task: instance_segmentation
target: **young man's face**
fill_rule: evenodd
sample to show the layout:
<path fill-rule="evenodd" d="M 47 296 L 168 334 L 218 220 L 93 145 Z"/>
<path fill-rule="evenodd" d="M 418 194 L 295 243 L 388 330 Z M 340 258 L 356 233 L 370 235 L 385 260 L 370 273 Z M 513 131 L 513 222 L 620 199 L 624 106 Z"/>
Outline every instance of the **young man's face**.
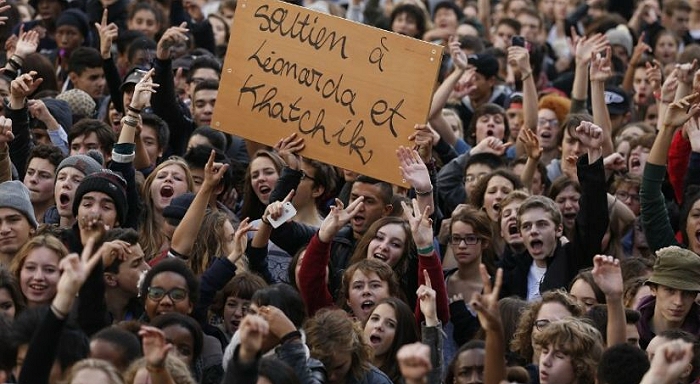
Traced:
<path fill-rule="evenodd" d="M 683 10 L 677 9 L 672 12 L 669 22 L 665 27 L 669 29 L 675 33 L 678 38 L 682 38 L 688 32 L 689 28 L 689 13 Z"/>
<path fill-rule="evenodd" d="M 354 232 L 359 235 L 364 234 L 369 227 L 378 219 L 387 215 L 391 210 L 391 205 L 386 205 L 381 196 L 381 186 L 378 184 L 374 184 L 359 182 L 355 182 L 351 188 L 350 203 L 361 196 L 364 196 L 363 206 L 355 217 L 350 221 Z"/>
<path fill-rule="evenodd" d="M 97 216 L 101 218 L 104 224 L 111 228 L 113 228 L 119 225 L 116 205 L 111 197 L 103 192 L 92 191 L 83 195 L 78 208 L 78 222 L 82 227 L 82 217 L 92 217 Z"/>
<path fill-rule="evenodd" d="M 119 265 L 118 272 L 115 276 L 113 273 L 113 280 L 119 288 L 133 297 L 137 296 L 139 291 L 138 284 L 142 274 L 150 269 L 148 265 L 145 261 L 145 256 L 141 247 L 138 243 L 129 247 L 131 253 L 127 255 L 127 258 Z"/>
<path fill-rule="evenodd" d="M 89 94 L 92 98 L 97 99 L 102 97 L 106 81 L 105 80 L 104 70 L 100 67 L 96 67 L 94 68 L 87 68 L 79 75 L 74 72 L 70 72 L 70 79 L 76 89 L 82 90 Z"/>
<path fill-rule="evenodd" d="M 70 155 L 72 156 L 78 154 L 87 154 L 88 151 L 92 150 L 96 150 L 100 152 L 103 156 L 106 162 L 110 158 L 101 145 L 95 132 L 90 132 L 87 134 L 81 135 L 76 137 L 71 141 L 70 146 Z"/>
<path fill-rule="evenodd" d="M 211 125 L 215 103 L 217 98 L 218 90 L 213 90 L 203 89 L 195 93 L 191 105 L 193 119 L 197 127 Z"/>
<path fill-rule="evenodd" d="M 84 38 L 78 28 L 74 26 L 70 25 L 63 25 L 56 28 L 55 38 L 58 48 L 66 50 L 70 52 L 78 48 L 83 44 Z"/>
<path fill-rule="evenodd" d="M 652 295 L 656 297 L 656 302 L 654 312 L 654 316 L 660 315 L 667 322 L 679 324 L 683 322 L 688 314 L 697 295 L 697 292 L 688 291 L 684 291 L 661 285 L 655 286 L 651 286 Z"/>
<path fill-rule="evenodd" d="M 552 256 L 558 243 L 558 239 L 562 233 L 562 226 L 554 223 L 549 212 L 542 208 L 537 207 L 529 209 L 522 213 L 519 218 L 520 227 L 520 231 L 524 244 L 530 255 L 537 262 L 544 262 L 547 258 Z"/>
<path fill-rule="evenodd" d="M 206 80 L 213 80 L 218 81 L 220 80 L 220 76 L 214 69 L 210 68 L 201 68 L 197 69 L 192 73 L 190 82 L 186 83 L 186 91 L 189 96 L 193 99 L 194 97 L 193 93 L 195 89 L 196 85 Z"/>
<path fill-rule="evenodd" d="M 149 157 L 150 164 L 155 164 L 158 158 L 162 155 L 163 151 L 158 142 L 158 138 L 157 129 L 149 125 L 143 124 L 141 131 L 140 138 L 145 149 Z"/>
<path fill-rule="evenodd" d="M 24 184 L 29 189 L 30 195 L 30 200 L 34 206 L 40 206 L 50 202 L 53 198 L 53 194 L 55 177 L 55 166 L 49 160 L 37 157 L 35 157 L 30 160 L 24 179 Z"/>
<path fill-rule="evenodd" d="M 20 212 L 14 209 L 5 207 L 0 209 L 0 252 L 4 254 L 15 254 L 30 238 L 34 231 L 27 218 Z"/>
<path fill-rule="evenodd" d="M 521 34 L 527 41 L 532 42 L 536 42 L 538 41 L 541 25 L 539 19 L 533 16 L 526 14 L 522 14 L 517 17 L 517 19 L 521 24 Z"/>
<path fill-rule="evenodd" d="M 477 99 L 488 97 L 491 95 L 492 90 L 495 83 L 495 77 L 487 78 L 482 74 L 477 72 L 474 76 L 474 84 L 476 88 L 472 93 L 473 97 Z"/>

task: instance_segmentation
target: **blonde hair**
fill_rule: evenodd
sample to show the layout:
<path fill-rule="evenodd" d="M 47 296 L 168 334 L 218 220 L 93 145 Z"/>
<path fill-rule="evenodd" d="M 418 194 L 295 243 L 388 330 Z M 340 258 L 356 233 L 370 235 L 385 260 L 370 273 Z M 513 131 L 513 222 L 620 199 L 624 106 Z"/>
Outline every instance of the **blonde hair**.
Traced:
<path fill-rule="evenodd" d="M 550 346 L 560 350 L 570 357 L 572 367 L 578 384 L 591 384 L 595 382 L 596 371 L 596 367 L 604 350 L 602 337 L 599 331 L 592 325 L 582 320 L 574 318 L 567 318 L 553 322 L 533 337 L 535 344 L 539 347 L 545 347 Z"/>
<path fill-rule="evenodd" d="M 196 276 L 201 276 L 206 270 L 215 258 L 226 256 L 225 244 L 229 241 L 225 238 L 224 227 L 225 223 L 228 219 L 228 215 L 222 211 L 208 211 L 203 218 L 201 226 L 197 234 L 197 239 L 194 243 L 187 262 L 189 266 Z"/>
<path fill-rule="evenodd" d="M 168 355 L 165 360 L 165 369 L 169 374 L 175 384 L 197 384 L 192 375 L 186 363 L 180 359 L 174 356 Z M 145 369 L 147 364 L 145 357 L 142 357 L 131 364 L 124 374 L 124 380 L 125 384 L 133 384 L 137 373 L 141 368 Z"/>
<path fill-rule="evenodd" d="M 88 369 L 97 370 L 105 374 L 110 382 L 103 384 L 124 384 L 124 380 L 120 372 L 110 363 L 104 360 L 88 358 L 75 363 L 71 368 L 66 378 L 61 384 L 70 384 L 80 371 Z"/>
<path fill-rule="evenodd" d="M 38 235 L 30 239 L 17 253 L 13 259 L 10 266 L 10 270 L 19 283 L 20 279 L 20 273 L 26 259 L 33 250 L 41 248 L 46 248 L 54 252 L 58 257 L 59 261 L 63 258 L 68 255 L 68 250 L 59 239 L 52 235 L 46 234 Z"/>
<path fill-rule="evenodd" d="M 160 247 L 165 243 L 166 239 L 160 228 L 162 221 L 157 217 L 163 214 L 156 212 L 153 200 L 150 193 L 151 187 L 159 172 L 166 167 L 173 165 L 180 166 L 185 173 L 188 188 L 188 192 L 192 192 L 194 188 L 194 184 L 189 167 L 185 161 L 179 157 L 174 156 L 163 162 L 155 168 L 145 181 L 141 189 L 141 195 L 143 203 L 143 214 L 139 229 L 139 243 L 142 247 L 147 260 L 151 260 L 160 251 Z"/>

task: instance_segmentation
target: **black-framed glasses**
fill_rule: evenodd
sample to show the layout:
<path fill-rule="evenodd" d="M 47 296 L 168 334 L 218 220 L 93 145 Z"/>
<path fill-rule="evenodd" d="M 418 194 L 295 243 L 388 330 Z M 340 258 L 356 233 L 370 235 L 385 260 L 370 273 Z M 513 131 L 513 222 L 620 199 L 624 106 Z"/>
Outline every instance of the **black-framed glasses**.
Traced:
<path fill-rule="evenodd" d="M 449 241 L 450 239 L 450 243 L 454 246 L 459 246 L 463 241 L 467 245 L 473 245 L 478 243 L 480 239 L 478 236 L 474 235 L 458 236 L 460 235 L 451 235 Z"/>
<path fill-rule="evenodd" d="M 543 331 L 545 328 L 551 324 L 551 321 L 546 319 L 539 319 L 541 320 L 536 320 L 534 324 L 536 329 L 539 331 Z"/>
<path fill-rule="evenodd" d="M 174 302 L 179 302 L 185 300 L 188 296 L 188 290 L 181 288 L 175 288 L 168 291 L 160 287 L 149 287 L 148 292 L 148 298 L 155 301 L 159 301 L 163 299 L 166 295 Z"/>
<path fill-rule="evenodd" d="M 313 177 L 308 175 L 305 171 L 301 170 L 302 177 L 301 175 L 300 181 L 306 179 L 308 179 L 314 182 L 318 181 Z"/>

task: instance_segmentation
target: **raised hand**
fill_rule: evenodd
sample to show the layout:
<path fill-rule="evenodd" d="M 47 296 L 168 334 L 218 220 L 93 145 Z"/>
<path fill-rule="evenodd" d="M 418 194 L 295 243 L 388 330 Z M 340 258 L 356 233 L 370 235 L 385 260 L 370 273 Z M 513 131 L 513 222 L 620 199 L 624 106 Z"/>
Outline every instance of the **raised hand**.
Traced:
<path fill-rule="evenodd" d="M 418 152 L 407 147 L 400 146 L 396 153 L 399 163 L 399 168 L 402 176 L 416 191 L 420 193 L 432 191 L 432 186 L 428 169 Z"/>
<path fill-rule="evenodd" d="M 612 75 L 612 68 L 611 59 L 612 55 L 610 46 L 606 46 L 604 53 L 599 52 L 592 54 L 591 58 L 590 75 L 590 81 L 603 82 L 607 81 Z"/>
<path fill-rule="evenodd" d="M 80 226 L 81 234 L 86 234 L 86 240 L 89 238 L 94 238 L 97 242 L 97 240 L 101 239 L 105 232 L 110 229 L 102 220 L 101 214 L 95 213 L 91 213 L 84 216 L 78 218 L 79 228 Z"/>
<path fill-rule="evenodd" d="M 419 286 L 416 293 L 418 299 L 421 312 L 425 318 L 426 326 L 437 326 L 438 322 L 436 300 L 436 292 L 432 287 L 430 278 L 427 270 L 423 270 L 425 284 Z"/>
<path fill-rule="evenodd" d="M 279 308 L 272 306 L 261 306 L 258 313 L 268 324 L 270 333 L 279 339 L 292 332 L 297 330 L 296 327 L 290 319 Z"/>
<path fill-rule="evenodd" d="M 483 329 L 487 331 L 495 331 L 501 328 L 501 319 L 498 304 L 499 296 L 503 278 L 503 271 L 499 268 L 496 274 L 495 284 L 492 287 L 490 277 L 486 269 L 485 265 L 481 264 L 480 269 L 481 278 L 484 286 L 483 293 L 474 292 L 470 303 L 472 308 L 477 311 L 479 321 Z"/>
<path fill-rule="evenodd" d="M 284 204 L 291 201 L 294 195 L 295 190 L 291 190 L 285 198 L 281 201 L 272 202 L 266 207 L 265 211 L 262 216 L 264 220 L 266 218 L 278 219 L 284 212 Z"/>
<path fill-rule="evenodd" d="M 115 240 L 108 242 L 104 242 L 100 247 L 96 253 L 97 257 L 101 258 L 104 266 L 110 266 L 116 260 L 126 261 L 131 251 L 131 244 L 125 241 L 121 240 Z"/>
<path fill-rule="evenodd" d="M 540 146 L 538 136 L 531 129 L 524 127 L 518 136 L 518 139 L 523 145 L 528 158 L 538 161 L 541 157 L 543 150 Z"/>
<path fill-rule="evenodd" d="M 432 158 L 432 148 L 440 141 L 440 134 L 427 124 L 416 124 L 414 127 L 414 132 L 409 136 L 409 140 L 415 142 L 423 162 L 429 162 Z"/>
<path fill-rule="evenodd" d="M 623 280 L 619 260 L 618 260 L 611 256 L 601 255 L 596 255 L 593 260 L 594 264 L 592 274 L 595 282 L 603 292 L 607 298 L 621 298 L 623 291 Z"/>
<path fill-rule="evenodd" d="M 645 72 L 647 77 L 650 82 L 651 87 L 654 92 L 657 92 L 661 90 L 662 80 L 663 78 L 661 68 L 661 64 L 657 60 L 653 60 L 653 63 L 647 62 Z"/>
<path fill-rule="evenodd" d="M 239 355 L 242 362 L 253 362 L 257 354 L 262 348 L 263 342 L 269 331 L 269 324 L 261 316 L 249 314 L 244 317 L 239 326 L 240 339 L 241 341 Z"/>
<path fill-rule="evenodd" d="M 693 116 L 697 116 L 700 109 L 699 99 L 700 95 L 699 93 L 694 93 L 689 95 L 688 95 L 681 99 L 670 104 L 664 117 L 664 127 L 671 129 L 676 129 L 682 126 Z"/>
<path fill-rule="evenodd" d="M 257 231 L 257 229 L 249 222 L 249 218 L 247 217 L 240 222 L 240 223 L 234 234 L 234 237 L 230 244 L 230 252 L 227 258 L 234 264 L 243 256 L 246 250 L 247 246 L 247 233 L 253 231 Z"/>
<path fill-rule="evenodd" d="M 28 111 L 32 117 L 44 123 L 48 129 L 57 129 L 59 125 L 42 100 L 34 99 L 32 100 L 28 100 L 27 105 Z"/>
<path fill-rule="evenodd" d="M 478 153 L 490 153 L 494 154 L 498 156 L 502 156 L 510 146 L 512 144 L 508 142 L 505 143 L 501 140 L 495 137 L 487 137 L 477 144 L 470 152 L 471 155 L 474 155 Z"/>
<path fill-rule="evenodd" d="M 94 25 L 99 34 L 100 40 L 100 52 L 103 59 L 109 59 L 111 56 L 111 50 L 113 41 L 118 37 L 118 26 L 114 23 L 108 23 L 108 12 L 107 8 L 104 8 L 102 16 L 101 23 L 95 23 Z"/>
<path fill-rule="evenodd" d="M 173 345 L 167 342 L 164 332 L 157 328 L 150 326 L 142 325 L 138 335 L 142 338 L 142 344 L 143 354 L 149 368 L 162 369 L 165 365 L 165 361 L 169 352 L 173 349 Z"/>
<path fill-rule="evenodd" d="M 39 33 L 36 30 L 24 31 L 22 26 L 20 29 L 20 33 L 18 38 L 15 43 L 13 55 L 17 56 L 21 59 L 24 59 L 28 55 L 37 51 L 40 39 Z"/>
<path fill-rule="evenodd" d="M 700 153 L 700 119 L 696 116 L 691 118 L 686 126 L 686 131 L 688 139 L 691 145 L 692 151 Z"/>
<path fill-rule="evenodd" d="M 693 344 L 679 339 L 662 344 L 658 347 L 651 362 L 650 369 L 644 377 L 640 384 L 668 384 L 677 382 L 682 374 L 688 367 L 693 357 Z"/>
<path fill-rule="evenodd" d="M 642 57 L 645 53 L 651 53 L 652 49 L 645 41 L 645 32 L 642 32 L 639 37 L 638 41 L 633 50 L 633 52 L 630 58 L 630 65 L 634 65 L 640 61 Z"/>
<path fill-rule="evenodd" d="M 426 248 L 433 244 L 433 235 L 432 220 L 429 216 L 430 208 L 428 205 L 421 213 L 417 199 L 412 199 L 412 209 L 409 209 L 405 202 L 401 202 L 403 209 L 403 216 L 409 223 L 413 235 L 413 239 L 417 248 Z"/>
<path fill-rule="evenodd" d="M 157 59 L 164 60 L 170 59 L 170 49 L 177 44 L 186 42 L 188 38 L 187 34 L 189 30 L 185 21 L 178 26 L 175 26 L 168 28 L 159 41 L 156 50 Z"/>
<path fill-rule="evenodd" d="M 578 156 L 570 155 L 564 160 L 561 164 L 562 173 L 568 177 L 572 180 L 578 182 L 577 166 Z"/>
<path fill-rule="evenodd" d="M 461 70 L 466 70 L 468 66 L 468 57 L 461 48 L 458 36 L 449 36 L 448 46 L 453 64 L 455 67 Z"/>
<path fill-rule="evenodd" d="M 626 168 L 626 162 L 624 157 L 618 152 L 613 152 L 613 153 L 605 157 L 603 161 L 605 169 L 612 171 L 624 171 Z"/>
<path fill-rule="evenodd" d="M 98 256 L 93 257 L 93 252 L 96 241 L 96 237 L 90 237 L 87 241 L 80 256 L 74 252 L 61 260 L 59 264 L 59 268 L 62 272 L 57 287 L 57 291 L 74 298 L 91 272 L 100 260 Z"/>
<path fill-rule="evenodd" d="M 0 13 L 2 13 L 10 9 L 10 5 L 5 5 L 6 1 L 4 0 L 0 0 Z M 5 25 L 5 24 L 8 19 L 8 17 L 6 16 L 0 16 L 0 26 Z"/>
<path fill-rule="evenodd" d="M 583 121 L 579 125 L 576 129 L 576 134 L 581 144 L 590 149 L 597 149 L 601 147 L 604 139 L 602 130 L 603 129 L 591 122 Z"/>
<path fill-rule="evenodd" d="M 672 103 L 674 101 L 677 88 L 679 84 L 678 74 L 680 70 L 678 66 L 676 66 L 662 84 L 661 89 L 661 101 L 668 104 Z"/>
<path fill-rule="evenodd" d="M 275 146 L 274 148 L 290 169 L 299 170 L 301 166 L 302 157 L 297 153 L 305 148 L 304 137 L 298 137 L 296 132 L 289 136 L 280 140 Z"/>
<path fill-rule="evenodd" d="M 678 78 L 681 83 L 687 84 L 691 84 L 695 73 L 698 69 L 698 62 L 695 58 L 692 63 L 687 63 L 675 65 L 678 70 Z"/>
<path fill-rule="evenodd" d="M 450 98 L 462 99 L 462 98 L 470 95 L 473 91 L 477 89 L 475 81 L 476 68 L 468 68 L 464 73 L 455 85 Z"/>
<path fill-rule="evenodd" d="M 593 57 L 594 53 L 603 51 L 608 44 L 608 41 L 606 35 L 598 33 L 590 37 L 585 36 L 577 39 L 574 45 L 574 51 L 576 63 L 589 63 Z M 574 27 L 571 29 L 575 31 Z"/>
<path fill-rule="evenodd" d="M 153 93 L 156 93 L 156 89 L 161 85 L 154 83 L 152 78 L 155 70 L 154 69 L 150 69 L 135 86 L 133 95 L 131 101 L 130 106 L 134 109 L 141 110 L 150 104 L 150 100 Z"/>
<path fill-rule="evenodd" d="M 11 82 L 10 91 L 10 98 L 21 102 L 35 91 L 39 85 L 43 82 L 42 78 L 33 79 L 37 76 L 37 71 L 31 71 L 28 73 L 22 74 L 16 78 Z"/>
<path fill-rule="evenodd" d="M 14 135 L 12 131 L 12 120 L 4 116 L 0 116 L 0 148 L 6 148 L 7 144 L 14 139 Z"/>
<path fill-rule="evenodd" d="M 424 383 L 428 374 L 432 370 L 432 366 L 430 358 L 431 352 L 430 347 L 417 341 L 417 343 L 407 344 L 401 347 L 398 351 L 396 357 L 402 377 L 403 377 L 406 384 L 415 384 Z"/>
<path fill-rule="evenodd" d="M 509 46 L 507 52 L 507 61 L 509 66 L 515 69 L 517 73 L 521 74 L 521 78 L 525 76 L 532 71 L 530 63 L 529 52 L 525 47 L 515 46 Z"/>
<path fill-rule="evenodd" d="M 330 242 L 337 232 L 351 220 L 364 206 L 364 197 L 360 196 L 350 203 L 346 209 L 341 200 L 335 198 L 335 205 L 331 206 L 331 210 L 322 223 L 319 232 L 319 239 L 326 243 Z"/>
<path fill-rule="evenodd" d="M 226 163 L 215 162 L 215 158 L 216 152 L 212 150 L 209 158 L 204 168 L 204 178 L 202 184 L 202 188 L 207 191 L 211 191 L 219 185 L 230 165 Z"/>

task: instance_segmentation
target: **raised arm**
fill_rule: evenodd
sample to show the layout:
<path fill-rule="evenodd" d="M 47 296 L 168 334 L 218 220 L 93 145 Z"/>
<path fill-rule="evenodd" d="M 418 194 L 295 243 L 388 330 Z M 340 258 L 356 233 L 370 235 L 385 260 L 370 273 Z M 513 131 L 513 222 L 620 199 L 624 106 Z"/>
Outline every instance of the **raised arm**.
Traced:
<path fill-rule="evenodd" d="M 433 214 L 434 208 L 433 187 L 430 178 L 429 172 L 419 153 L 415 150 L 400 146 L 396 152 L 399 162 L 399 166 L 402 176 L 410 185 L 414 189 L 420 213 L 427 210 L 429 216 Z"/>
<path fill-rule="evenodd" d="M 124 113 L 124 108 L 122 94 L 120 90 L 121 82 L 118 70 L 115 65 L 111 54 L 113 42 L 118 36 L 119 30 L 118 26 L 113 22 L 108 24 L 108 8 L 103 8 L 102 17 L 100 23 L 94 23 L 94 27 L 98 31 L 100 42 L 100 53 L 103 60 L 103 67 L 107 84 L 110 94 L 110 99 L 115 109 L 119 112 Z"/>
<path fill-rule="evenodd" d="M 209 158 L 204 168 L 204 180 L 200 189 L 185 214 L 185 215 L 173 234 L 171 244 L 171 248 L 178 254 L 189 256 L 192 251 L 195 241 L 197 241 L 196 234 L 198 233 L 205 215 L 208 203 L 215 189 L 219 184 L 229 165 L 227 164 L 214 162 L 216 152 L 212 150 Z"/>
<path fill-rule="evenodd" d="M 483 294 L 478 293 L 474 293 L 470 305 L 477 311 L 479 321 L 486 334 L 486 344 L 485 348 L 486 352 L 484 368 L 484 384 L 500 384 L 501 380 L 505 380 L 506 376 L 506 364 L 505 357 L 506 353 L 503 326 L 498 305 L 499 296 L 503 278 L 503 271 L 499 268 L 496 275 L 495 283 L 492 288 L 491 279 L 484 264 L 480 264 L 480 272 L 484 283 Z"/>
<path fill-rule="evenodd" d="M 163 331 L 154 327 L 142 325 L 138 335 L 142 337 L 142 346 L 144 358 L 146 359 L 146 368 L 148 372 L 149 382 L 153 384 L 175 384 L 174 380 L 169 372 L 166 368 L 166 360 L 170 351 L 173 349 L 174 345 L 166 341 L 165 335 Z"/>
<path fill-rule="evenodd" d="M 468 61 L 466 54 L 461 50 L 459 42 L 456 37 L 451 37 L 449 41 L 448 46 L 455 69 L 443 81 L 433 95 L 429 117 L 430 123 L 447 143 L 453 146 L 457 143 L 457 137 L 451 129 L 442 116 L 442 110 L 445 106 L 453 90 L 467 69 Z M 470 73 L 474 74 L 474 69 Z"/>
<path fill-rule="evenodd" d="M 605 99 L 605 83 L 612 75 L 612 67 L 611 60 L 612 54 L 611 49 L 608 45 L 604 51 L 604 55 L 600 52 L 594 53 L 595 57 L 592 57 L 590 69 L 591 93 L 591 99 L 593 118 L 593 122 L 602 129 L 603 139 L 601 144 L 602 156 L 607 156 L 614 151 L 612 140 L 612 125 L 609 113 Z"/>
<path fill-rule="evenodd" d="M 10 142 L 14 139 L 14 135 L 12 132 L 12 120 L 4 116 L 0 116 L 0 183 L 11 180 L 12 178 L 12 165 L 10 161 L 8 142 Z"/>
<path fill-rule="evenodd" d="M 598 255 L 593 258 L 594 266 L 592 273 L 595 282 L 603 292 L 605 294 L 608 317 L 607 322 L 607 332 L 606 336 L 608 348 L 621 343 L 626 343 L 626 325 L 625 310 L 622 299 L 623 285 L 622 274 L 619 261 L 612 256 Z"/>
<path fill-rule="evenodd" d="M 420 285 L 416 293 L 421 312 L 425 320 L 421 327 L 421 337 L 424 344 L 430 347 L 430 361 L 432 368 L 428 374 L 428 383 L 439 383 L 441 378 L 443 365 L 443 348 L 444 338 L 441 325 L 437 315 L 436 292 L 432 287 L 430 276 L 427 270 L 423 270 L 424 284 Z M 441 283 L 444 285 L 444 279 Z"/>
<path fill-rule="evenodd" d="M 529 190 L 531 190 L 532 182 L 534 175 L 537 170 L 537 167 L 543 151 L 539 144 L 539 141 L 537 136 L 530 128 L 524 127 L 519 135 L 518 139 L 521 143 L 527 155 L 527 160 L 525 166 L 520 178 L 524 185 Z"/>
<path fill-rule="evenodd" d="M 33 71 L 21 75 L 11 82 L 10 88 L 9 105 L 9 111 L 6 111 L 6 116 L 10 118 L 13 123 L 12 128 L 15 138 L 9 144 L 10 157 L 18 172 L 20 181 L 24 178 L 24 174 L 26 170 L 29 154 L 33 145 L 31 141 L 29 126 L 29 117 L 27 109 L 27 97 L 32 94 L 43 81 L 43 78 L 36 78 L 38 72 Z"/>
<path fill-rule="evenodd" d="M 577 106 L 582 106 L 585 111 L 585 104 L 588 98 L 589 72 L 589 66 L 593 53 L 603 51 L 607 43 L 607 37 L 602 34 L 596 34 L 590 37 L 579 37 L 572 26 L 572 35 L 577 37 L 574 43 L 575 59 L 575 71 L 573 85 L 571 94 L 572 102 L 572 108 L 571 113 L 578 113 L 582 111 Z"/>
<path fill-rule="evenodd" d="M 642 59 L 642 55 L 646 53 L 651 53 L 652 51 L 651 47 L 645 42 L 645 34 L 646 33 L 642 32 L 639 37 L 636 45 L 635 46 L 627 68 L 625 73 L 623 82 L 621 86 L 622 89 L 630 95 L 633 91 L 633 87 L 634 73 L 637 65 L 640 61 Z"/>

